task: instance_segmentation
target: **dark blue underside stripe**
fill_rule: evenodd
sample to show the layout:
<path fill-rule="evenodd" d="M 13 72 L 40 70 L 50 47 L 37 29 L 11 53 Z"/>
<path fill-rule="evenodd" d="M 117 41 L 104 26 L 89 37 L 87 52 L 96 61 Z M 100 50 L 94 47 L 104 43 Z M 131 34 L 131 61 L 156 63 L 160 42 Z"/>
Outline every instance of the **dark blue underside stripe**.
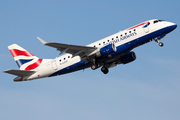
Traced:
<path fill-rule="evenodd" d="M 150 42 L 151 39 L 161 35 L 164 34 L 166 34 L 172 31 L 173 29 L 174 31 L 174 26 L 170 26 L 172 27 L 167 27 L 157 31 L 144 36 L 140 38 L 134 40 L 130 42 L 124 44 L 117 47 L 117 51 L 114 53 L 113 53 L 111 58 L 106 57 L 102 57 L 98 58 L 98 61 L 101 62 L 108 61 L 106 60 L 112 59 L 118 56 L 120 56 L 130 51 L 134 48 L 139 46 L 148 42 Z M 53 76 L 60 75 L 73 72 L 79 70 L 87 68 L 91 66 L 92 64 L 91 62 L 87 63 L 85 61 L 81 61 L 77 63 L 62 69 L 50 75 L 49 77 Z"/>

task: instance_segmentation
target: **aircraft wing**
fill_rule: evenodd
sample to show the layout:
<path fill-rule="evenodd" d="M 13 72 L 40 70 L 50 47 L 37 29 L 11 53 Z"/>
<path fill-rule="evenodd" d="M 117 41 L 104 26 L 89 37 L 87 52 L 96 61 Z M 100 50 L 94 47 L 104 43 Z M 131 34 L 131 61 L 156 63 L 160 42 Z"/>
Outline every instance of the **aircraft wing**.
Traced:
<path fill-rule="evenodd" d="M 81 58 L 92 52 L 96 50 L 98 48 L 86 46 L 73 45 L 58 43 L 50 42 L 46 42 L 40 38 L 38 37 L 37 37 L 43 44 L 51 47 L 57 48 L 57 51 L 58 49 L 61 53 L 59 54 L 68 53 L 69 53 L 73 55 L 73 57 L 77 55 L 79 55 Z"/>
<path fill-rule="evenodd" d="M 18 76 L 22 77 L 26 76 L 31 75 L 34 73 L 35 73 L 35 71 L 31 71 L 21 70 L 15 70 L 9 69 L 11 70 L 7 70 L 3 72 L 7 73 Z"/>

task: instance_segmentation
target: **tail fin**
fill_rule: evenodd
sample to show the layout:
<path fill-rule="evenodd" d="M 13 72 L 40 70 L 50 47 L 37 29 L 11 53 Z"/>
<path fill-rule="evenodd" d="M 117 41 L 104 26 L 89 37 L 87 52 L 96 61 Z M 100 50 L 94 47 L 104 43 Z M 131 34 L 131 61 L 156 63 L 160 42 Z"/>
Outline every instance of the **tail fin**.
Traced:
<path fill-rule="evenodd" d="M 21 71 L 22 70 L 27 70 L 29 71 L 34 69 L 38 67 L 41 63 L 43 59 L 40 59 L 29 52 L 16 44 L 13 44 L 9 46 L 8 47 L 11 53 L 14 58 L 14 59 L 19 67 Z"/>

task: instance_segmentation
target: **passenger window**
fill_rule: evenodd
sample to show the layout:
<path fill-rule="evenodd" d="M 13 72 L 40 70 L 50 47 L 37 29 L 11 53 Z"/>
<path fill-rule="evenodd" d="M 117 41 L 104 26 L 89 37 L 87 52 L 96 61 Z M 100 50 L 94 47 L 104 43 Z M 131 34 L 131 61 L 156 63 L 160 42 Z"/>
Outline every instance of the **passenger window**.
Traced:
<path fill-rule="evenodd" d="M 131 33 L 131 31 L 128 32 Z"/>
<path fill-rule="evenodd" d="M 65 57 L 64 60 L 66 59 Z"/>
<path fill-rule="evenodd" d="M 101 45 L 101 43 L 98 44 Z"/>
<path fill-rule="evenodd" d="M 136 31 L 136 29 L 133 30 Z"/>
<path fill-rule="evenodd" d="M 114 38 L 111 39 L 114 40 Z"/>
<path fill-rule="evenodd" d="M 60 60 L 59 60 L 60 62 L 62 61 Z"/>
<path fill-rule="evenodd" d="M 105 44 L 105 42 L 102 43 Z"/>
<path fill-rule="evenodd" d="M 121 33 L 121 38 L 123 36 Z"/>
<path fill-rule="evenodd" d="M 124 34 L 127 35 L 127 33 Z"/>
<path fill-rule="evenodd" d="M 115 37 L 118 38 L 118 36 Z"/>
<path fill-rule="evenodd" d="M 108 42 L 110 41 L 108 40 L 107 40 Z"/>

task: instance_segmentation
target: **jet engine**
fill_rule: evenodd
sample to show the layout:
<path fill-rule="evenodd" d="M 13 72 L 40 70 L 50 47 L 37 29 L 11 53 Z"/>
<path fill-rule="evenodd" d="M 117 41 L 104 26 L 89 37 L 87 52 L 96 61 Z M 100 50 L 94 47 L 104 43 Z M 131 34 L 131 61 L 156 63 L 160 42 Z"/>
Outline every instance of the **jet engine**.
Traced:
<path fill-rule="evenodd" d="M 100 49 L 96 54 L 97 57 L 106 56 L 107 56 L 115 52 L 116 52 L 116 48 L 115 44 L 110 44 Z"/>
<path fill-rule="evenodd" d="M 121 63 L 126 64 L 131 62 L 135 60 L 136 58 L 136 54 L 134 52 L 130 52 L 120 57 L 120 59 Z"/>

